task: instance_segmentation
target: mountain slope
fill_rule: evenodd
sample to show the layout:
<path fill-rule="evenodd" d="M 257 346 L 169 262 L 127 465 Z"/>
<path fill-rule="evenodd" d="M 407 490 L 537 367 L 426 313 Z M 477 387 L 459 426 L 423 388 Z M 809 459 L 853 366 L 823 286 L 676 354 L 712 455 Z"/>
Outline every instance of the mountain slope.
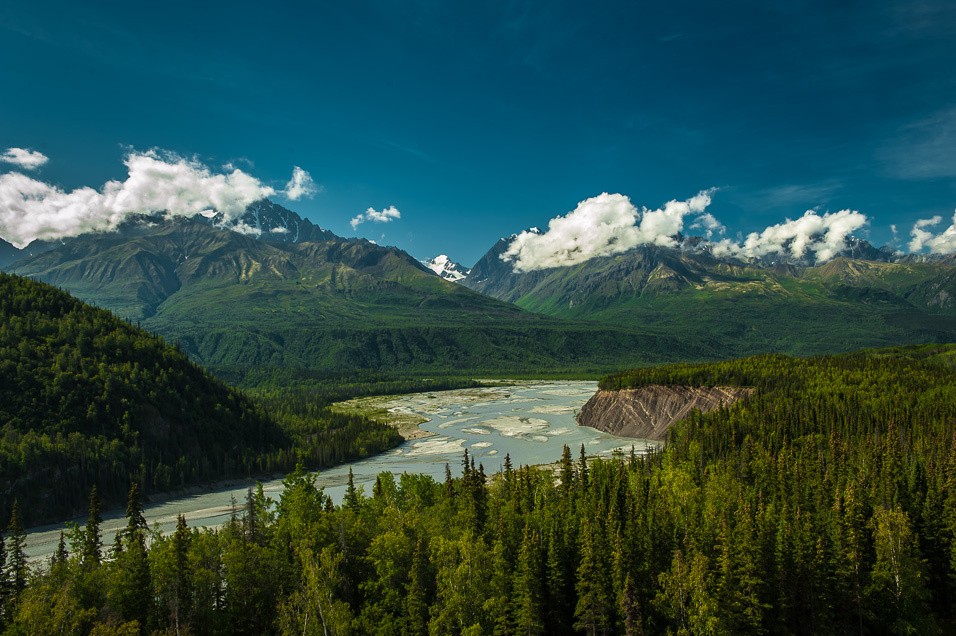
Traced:
<path fill-rule="evenodd" d="M 22 256 L 21 251 L 16 248 L 16 247 L 0 238 L 0 267 L 3 267 L 14 261 Z"/>
<path fill-rule="evenodd" d="M 201 217 L 141 225 L 115 234 L 84 235 L 32 258 L 14 263 L 12 271 L 63 287 L 83 299 L 109 309 L 175 341 L 199 361 L 222 372 L 265 366 L 326 370 L 383 369 L 409 371 L 513 370 L 518 371 L 576 368 L 606 369 L 625 360 L 634 363 L 702 356 L 699 350 L 689 351 L 675 339 L 653 337 L 612 326 L 577 325 L 536 315 L 439 278 L 405 252 L 364 241 L 333 237 L 311 242 L 273 242 L 264 234 L 244 234 L 217 227 Z"/>
<path fill-rule="evenodd" d="M 52 286 L 0 272 L 0 518 L 5 516 L 16 498 L 29 524 L 82 513 L 94 484 L 107 506 L 123 503 L 131 480 L 140 483 L 142 493 L 175 489 L 206 481 L 292 469 L 298 461 L 316 468 L 378 452 L 402 441 L 394 430 L 363 418 L 338 416 L 322 409 L 311 396 L 289 396 L 270 414 L 190 361 L 182 351 L 104 311 L 88 306 Z"/>
<path fill-rule="evenodd" d="M 177 350 L 102 310 L 94 309 L 47 285 L 0 273 L 0 418 L 4 433 L 0 448 L 0 504 L 5 515 L 15 497 L 34 522 L 54 514 L 79 513 L 93 484 L 98 484 L 105 501 L 120 502 L 132 478 L 140 480 L 147 490 L 166 489 L 255 468 L 260 455 L 290 445 L 286 434 L 247 399 L 208 375 Z"/>
<path fill-rule="evenodd" d="M 877 261 L 840 257 L 820 266 L 750 262 L 715 257 L 706 250 L 644 246 L 616 256 L 596 258 L 577 265 L 529 272 L 516 272 L 500 258 L 509 243 L 503 238 L 476 264 L 462 284 L 483 293 L 549 316 L 635 327 L 662 335 L 679 335 L 691 349 L 718 340 L 729 356 L 774 351 L 802 354 L 842 351 L 861 347 L 956 339 L 956 325 L 949 316 L 955 309 L 952 299 L 956 294 L 955 266 L 946 259 L 890 262 L 888 253 L 854 241 L 848 251 L 881 258 Z"/>

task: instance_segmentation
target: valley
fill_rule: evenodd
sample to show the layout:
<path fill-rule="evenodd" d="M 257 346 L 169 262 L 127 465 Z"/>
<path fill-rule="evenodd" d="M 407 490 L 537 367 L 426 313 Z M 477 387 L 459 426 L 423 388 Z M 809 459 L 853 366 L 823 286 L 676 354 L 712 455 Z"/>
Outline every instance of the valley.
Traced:
<path fill-rule="evenodd" d="M 0 316 L 0 636 L 939 636 L 956 633 L 956 103 L 956 3 L 947 0 L 767 3 L 504 2 L 86 3 L 48 0 L 0 5 Z"/>
<path fill-rule="evenodd" d="M 364 408 L 388 413 L 390 423 L 396 418 L 415 421 L 420 435 L 407 435 L 404 443 L 379 455 L 318 471 L 314 483 L 339 506 L 342 502 L 350 471 L 354 472 L 354 484 L 370 496 L 378 476 L 386 471 L 401 480 L 403 474 L 427 476 L 437 481 L 444 480 L 446 464 L 454 477 L 462 477 L 461 459 L 465 450 L 491 474 L 500 472 L 507 454 L 514 466 L 552 464 L 559 458 L 564 444 L 576 450 L 583 444 L 590 456 L 608 457 L 615 452 L 629 452 L 633 445 L 640 454 L 656 445 L 646 440 L 621 438 L 578 426 L 574 419 L 576 413 L 598 387 L 594 382 L 541 382 L 516 383 L 494 388 L 478 388 L 360 399 Z M 248 489 L 255 484 L 251 482 L 148 503 L 144 511 L 149 527 L 167 535 L 175 530 L 178 516 L 183 515 L 191 528 L 217 528 L 228 522 L 232 516 L 242 514 Z M 26 539 L 26 554 L 33 559 L 47 559 L 55 551 L 62 525 L 30 529 Z M 105 513 L 101 530 L 108 538 L 124 528 L 127 521 L 121 509 Z M 282 497 L 284 478 L 266 478 L 262 484 L 265 495 L 277 501 Z M 351 411 L 346 403 L 340 410 Z"/>

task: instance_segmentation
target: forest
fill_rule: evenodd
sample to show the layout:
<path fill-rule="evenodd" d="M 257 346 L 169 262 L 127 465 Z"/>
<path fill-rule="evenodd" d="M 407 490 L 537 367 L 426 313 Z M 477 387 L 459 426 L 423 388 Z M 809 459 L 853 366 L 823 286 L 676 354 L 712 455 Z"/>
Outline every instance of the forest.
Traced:
<path fill-rule="evenodd" d="M 624 453 L 599 459 L 568 448 L 552 467 L 506 466 L 500 474 L 489 475 L 465 453 L 461 477 L 438 481 L 420 475 L 380 475 L 370 493 L 350 485 L 341 505 L 335 506 L 302 468 L 287 476 L 280 500 L 272 502 L 256 489 L 222 529 L 190 529 L 182 519 L 175 533 L 164 537 L 144 527 L 136 487 L 129 490 L 128 528 L 114 538 L 100 536 L 95 491 L 86 525 L 71 528 L 50 563 L 26 564 L 17 513 L 12 516 L 6 536 L 2 615 L 8 633 L 181 634 L 929 634 L 953 632 L 956 585 L 956 346 L 921 346 L 804 359 L 770 355 L 720 363 L 640 369 L 604 379 L 607 388 L 656 383 L 745 385 L 757 388 L 751 399 L 677 423 L 664 450 L 647 455 Z"/>
<path fill-rule="evenodd" d="M 224 478 L 245 478 L 292 470 L 298 462 L 315 469 L 380 452 L 402 442 L 394 429 L 361 417 L 338 415 L 327 409 L 324 394 L 305 384 L 271 389 L 256 400 L 228 386 L 194 363 L 177 347 L 104 311 L 85 304 L 56 288 L 18 276 L 0 273 L 0 500 L 0 519 L 5 525 L 14 500 L 20 500 L 23 524 L 32 525 L 82 514 L 92 486 L 97 486 L 105 506 L 122 505 L 131 481 L 141 483 L 143 494 L 169 491 Z M 357 392 L 357 384 L 341 386 L 331 397 Z M 420 382 L 390 388 L 432 387 L 432 383 Z M 378 383 L 386 392 L 391 385 Z"/>

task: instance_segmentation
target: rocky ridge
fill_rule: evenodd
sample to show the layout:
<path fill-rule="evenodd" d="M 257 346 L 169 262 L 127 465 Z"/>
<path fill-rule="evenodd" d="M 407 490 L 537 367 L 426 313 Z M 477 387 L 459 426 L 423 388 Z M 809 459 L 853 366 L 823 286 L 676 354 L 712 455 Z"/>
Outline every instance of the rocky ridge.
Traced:
<path fill-rule="evenodd" d="M 615 391 L 599 390 L 582 408 L 577 417 L 578 423 L 618 436 L 663 441 L 666 437 L 668 429 L 675 423 L 685 418 L 695 409 L 705 413 L 723 406 L 728 406 L 752 394 L 754 389 L 742 387 L 701 387 L 651 385 L 639 388 Z"/>

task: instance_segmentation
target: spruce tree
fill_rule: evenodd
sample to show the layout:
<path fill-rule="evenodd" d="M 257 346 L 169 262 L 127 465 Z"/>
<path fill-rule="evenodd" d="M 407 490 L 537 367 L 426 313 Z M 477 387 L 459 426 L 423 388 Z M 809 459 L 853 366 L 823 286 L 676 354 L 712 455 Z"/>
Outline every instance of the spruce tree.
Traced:
<path fill-rule="evenodd" d="M 526 525 L 518 556 L 512 593 L 514 621 L 517 633 L 529 636 L 546 633 L 543 583 L 546 577 L 541 551 L 539 533 Z"/>
<path fill-rule="evenodd" d="M 100 525 L 102 522 L 100 502 L 96 486 L 94 485 L 91 491 L 89 506 L 89 512 L 84 535 L 83 548 L 81 557 L 83 566 L 87 570 L 99 564 L 101 560 L 101 555 L 102 541 L 100 531 Z"/>
<path fill-rule="evenodd" d="M 59 539 L 57 547 L 51 558 L 51 567 L 55 568 L 56 567 L 61 566 L 67 563 L 69 556 L 66 546 L 64 533 L 61 529 L 59 536 Z"/>
<path fill-rule="evenodd" d="M 4 619 L 8 618 L 7 614 L 8 604 L 11 594 L 11 585 L 8 577 L 7 560 L 7 550 L 5 538 L 0 532 L 0 610 L 3 614 Z M 0 621 L 1 623 L 6 621 Z"/>
<path fill-rule="evenodd" d="M 629 574 L 626 574 L 624 585 L 620 595 L 620 614 L 623 618 L 624 632 L 625 636 L 642 636 L 645 634 L 639 601 L 635 587 Z"/>
<path fill-rule="evenodd" d="M 574 479 L 574 468 L 571 453 L 569 446 L 565 444 L 562 451 L 561 466 L 560 474 L 562 491 L 566 495 L 570 493 L 573 487 Z"/>
<path fill-rule="evenodd" d="M 443 491 L 446 498 L 451 499 L 454 495 L 454 484 L 451 473 L 449 464 L 446 461 L 445 468 L 445 474 L 444 487 Z"/>
<path fill-rule="evenodd" d="M 580 562 L 577 572 L 577 585 L 578 600 L 574 614 L 576 619 L 574 628 L 585 632 L 590 636 L 607 633 L 613 624 L 611 599 L 608 588 L 607 562 L 602 549 L 602 539 L 594 522 L 586 520 L 583 522 Z"/>
<path fill-rule="evenodd" d="M 126 514 L 128 521 L 126 530 L 127 536 L 132 536 L 136 531 L 145 532 L 148 527 L 144 516 L 142 503 L 140 499 L 139 490 L 139 486 L 137 482 L 133 482 L 128 492 L 128 500 Z"/>
<path fill-rule="evenodd" d="M 428 636 L 429 609 L 432 595 L 429 584 L 430 576 L 428 560 L 423 542 L 420 537 L 416 544 L 406 590 L 406 626 L 405 633 L 411 636 Z"/>
<path fill-rule="evenodd" d="M 349 509 L 357 509 L 359 504 L 359 499 L 357 490 L 354 483 L 354 475 L 351 467 L 350 466 L 346 491 L 343 500 L 343 506 Z"/>
<path fill-rule="evenodd" d="M 184 514 L 177 517 L 177 527 L 172 537 L 173 564 L 174 570 L 173 576 L 174 592 L 172 597 L 173 607 L 169 609 L 176 633 L 180 633 L 181 626 L 187 623 L 192 609 L 192 597 L 193 593 L 192 576 L 192 571 L 189 560 L 189 552 L 192 535 L 187 525 Z"/>
<path fill-rule="evenodd" d="M 579 464 L 578 477 L 582 490 L 586 489 L 588 485 L 588 477 L 589 479 L 585 447 L 583 443 L 580 446 Z"/>
<path fill-rule="evenodd" d="M 246 505 L 246 509 L 244 517 L 245 527 L 245 537 L 251 542 L 256 542 L 258 538 L 257 516 L 255 506 L 255 502 L 252 487 L 247 488 Z"/>
<path fill-rule="evenodd" d="M 6 578 L 9 585 L 10 594 L 8 599 L 10 608 L 15 608 L 26 586 L 29 570 L 28 564 L 24 549 L 26 538 L 20 515 L 18 501 L 14 500 L 10 519 L 7 530 L 7 564 L 8 571 Z"/>

